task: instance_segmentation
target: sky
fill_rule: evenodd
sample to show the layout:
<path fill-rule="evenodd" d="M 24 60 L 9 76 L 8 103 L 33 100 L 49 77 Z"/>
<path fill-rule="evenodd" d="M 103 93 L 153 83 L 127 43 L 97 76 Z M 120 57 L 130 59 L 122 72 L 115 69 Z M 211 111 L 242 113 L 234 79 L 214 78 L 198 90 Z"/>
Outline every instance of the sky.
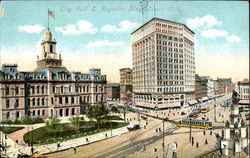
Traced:
<path fill-rule="evenodd" d="M 57 42 L 57 53 L 60 53 L 63 59 L 63 65 L 70 71 L 80 71 L 84 73 L 88 72 L 88 69 L 94 67 L 102 69 L 102 74 L 107 75 L 107 82 L 119 82 L 119 69 L 126 67 L 132 68 L 131 33 L 140 26 L 154 17 L 161 18 L 185 24 L 195 32 L 195 51 L 196 73 L 200 75 L 209 76 L 214 79 L 218 77 L 227 77 L 232 78 L 234 82 L 248 78 L 249 74 L 249 7 L 248 2 L 224 1 L 217 2 L 213 1 L 150 1 L 142 4 L 138 1 L 68 1 L 6 1 L 1 2 L 0 6 L 3 15 L 0 14 L 0 29 L 1 63 L 18 64 L 18 71 L 33 71 L 36 67 L 37 55 L 40 55 L 42 51 L 41 43 L 48 26 L 48 9 L 54 12 L 54 17 L 49 16 L 49 27 L 53 35 Z M 141 6 L 147 6 L 147 10 L 142 15 Z"/>

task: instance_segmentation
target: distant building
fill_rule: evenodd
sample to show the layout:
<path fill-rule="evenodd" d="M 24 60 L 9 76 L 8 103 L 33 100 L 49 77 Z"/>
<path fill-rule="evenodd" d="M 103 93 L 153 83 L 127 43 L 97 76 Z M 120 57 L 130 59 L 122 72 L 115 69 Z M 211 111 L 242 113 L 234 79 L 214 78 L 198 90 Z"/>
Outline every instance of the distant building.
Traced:
<path fill-rule="evenodd" d="M 132 43 L 133 76 L 133 95 L 134 103 L 138 106 L 154 109 L 155 108 L 159 109 L 177 107 L 188 105 L 188 101 L 193 101 L 195 97 L 194 92 L 195 94 L 195 42 L 194 37 L 195 33 L 184 24 L 158 18 L 154 18 L 149 21 L 131 33 Z"/>
<path fill-rule="evenodd" d="M 197 74 L 196 73 L 195 80 L 195 98 L 198 99 L 196 100 L 201 99 L 207 96 L 207 80 L 202 78 Z"/>
<path fill-rule="evenodd" d="M 240 95 L 240 99 L 246 100 L 244 99 L 250 99 L 249 96 L 249 88 L 250 84 L 249 79 L 244 79 L 243 81 L 239 81 L 236 86 L 236 90 L 239 94 Z"/>
<path fill-rule="evenodd" d="M 132 100 L 132 69 L 128 68 L 124 68 L 120 69 L 120 100 L 122 101 L 131 102 Z"/>
<path fill-rule="evenodd" d="M 87 107 L 93 104 L 106 102 L 105 83 L 106 85 L 106 75 L 102 75 L 100 69 L 89 69 L 89 73 L 69 72 L 62 64 L 61 56 L 56 53 L 56 42 L 52 37 L 52 33 L 48 30 L 45 34 L 44 40 L 42 42 L 42 53 L 37 62 L 37 69 L 32 72 L 17 71 L 17 65 L 3 65 L 0 74 L 0 121 L 13 120 L 19 119 L 24 116 L 48 118 L 49 117 L 54 117 L 71 116 L 86 112 Z"/>
<path fill-rule="evenodd" d="M 217 92 L 217 94 L 223 94 L 230 93 L 235 89 L 235 85 L 232 81 L 231 78 L 217 78 L 216 83 L 217 81 L 217 89 L 218 87 Z"/>
<path fill-rule="evenodd" d="M 120 100 L 120 84 L 116 83 L 109 83 L 105 86 L 106 88 L 107 100 L 112 101 L 116 100 Z"/>

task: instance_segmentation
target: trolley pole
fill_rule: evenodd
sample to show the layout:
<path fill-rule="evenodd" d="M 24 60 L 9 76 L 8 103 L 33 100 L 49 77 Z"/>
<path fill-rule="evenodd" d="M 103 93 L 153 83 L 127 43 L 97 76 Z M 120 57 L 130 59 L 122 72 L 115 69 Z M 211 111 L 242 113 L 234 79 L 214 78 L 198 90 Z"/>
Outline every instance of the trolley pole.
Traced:
<path fill-rule="evenodd" d="M 191 117 L 189 117 L 190 125 L 190 130 L 189 141 L 191 144 Z"/>

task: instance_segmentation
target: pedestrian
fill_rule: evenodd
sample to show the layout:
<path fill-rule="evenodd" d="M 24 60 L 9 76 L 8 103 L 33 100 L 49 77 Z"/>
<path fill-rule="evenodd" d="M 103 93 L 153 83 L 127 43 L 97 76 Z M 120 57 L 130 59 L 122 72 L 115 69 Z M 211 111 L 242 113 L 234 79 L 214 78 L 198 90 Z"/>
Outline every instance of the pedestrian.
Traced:
<path fill-rule="evenodd" d="M 143 151 L 146 151 L 146 147 L 144 143 L 143 147 Z"/>
<path fill-rule="evenodd" d="M 86 142 L 88 142 L 88 138 L 86 138 Z"/>
<path fill-rule="evenodd" d="M 105 137 L 107 138 L 107 133 L 105 133 Z"/>
<path fill-rule="evenodd" d="M 192 139 L 192 147 L 194 145 L 194 141 Z"/>
<path fill-rule="evenodd" d="M 157 152 L 157 149 L 155 145 L 154 150 L 154 152 Z"/>
<path fill-rule="evenodd" d="M 200 147 L 199 146 L 198 141 L 196 144 L 196 148 Z"/>
<path fill-rule="evenodd" d="M 34 149 L 32 145 L 31 150 L 32 155 L 34 153 Z"/>
<path fill-rule="evenodd" d="M 76 153 L 76 148 L 75 147 L 73 148 L 75 155 Z"/>
<path fill-rule="evenodd" d="M 208 143 L 207 138 L 205 141 L 205 145 L 209 144 Z"/>
<path fill-rule="evenodd" d="M 60 144 L 61 143 L 57 142 L 57 151 L 60 147 Z"/>
<path fill-rule="evenodd" d="M 210 131 L 210 135 L 212 135 L 212 131 Z"/>
<path fill-rule="evenodd" d="M 206 131 L 204 131 L 203 134 L 206 135 Z"/>

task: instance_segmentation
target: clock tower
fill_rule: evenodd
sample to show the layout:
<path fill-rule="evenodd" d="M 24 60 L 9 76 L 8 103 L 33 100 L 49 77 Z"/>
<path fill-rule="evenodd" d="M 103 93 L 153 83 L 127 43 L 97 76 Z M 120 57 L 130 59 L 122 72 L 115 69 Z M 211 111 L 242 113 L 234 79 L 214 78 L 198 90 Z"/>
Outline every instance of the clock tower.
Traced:
<path fill-rule="evenodd" d="M 54 40 L 56 39 L 52 39 L 52 34 L 48 28 L 47 32 L 45 32 L 44 39 L 41 44 L 42 46 L 42 52 L 40 58 L 40 60 L 38 56 L 37 66 L 37 70 L 39 70 L 45 68 L 49 68 L 62 67 L 62 61 L 60 53 L 58 58 L 58 54 L 56 52 L 56 46 L 57 42 Z"/>

